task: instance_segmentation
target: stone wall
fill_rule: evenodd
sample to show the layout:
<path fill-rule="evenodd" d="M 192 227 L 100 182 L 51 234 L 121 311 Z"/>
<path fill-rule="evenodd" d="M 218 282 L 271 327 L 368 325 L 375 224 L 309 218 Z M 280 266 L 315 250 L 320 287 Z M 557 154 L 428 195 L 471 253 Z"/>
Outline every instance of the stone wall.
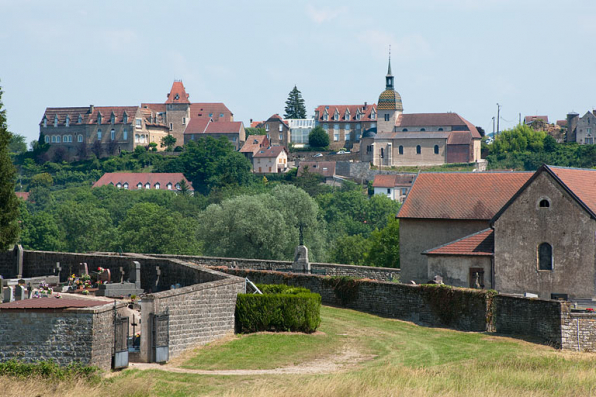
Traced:
<path fill-rule="evenodd" d="M 114 333 L 113 324 L 113 303 L 94 309 L 36 310 L 5 310 L 0 313 L 0 361 L 5 361 L 16 358 L 25 362 L 32 362 L 51 359 L 61 365 L 67 365 L 75 362 L 79 362 L 85 365 L 93 365 L 105 370 L 109 370 L 111 366 Z"/>
<path fill-rule="evenodd" d="M 561 347 L 566 350 L 594 352 L 596 351 L 596 314 L 592 313 L 574 313 L 566 312 L 563 317 L 564 321 L 561 325 Z"/>
<path fill-rule="evenodd" d="M 321 295 L 324 304 L 341 305 L 352 309 L 388 317 L 434 326 L 448 326 L 455 329 L 481 332 L 486 330 L 487 307 L 484 292 L 473 290 L 455 290 L 455 294 L 460 294 L 466 304 L 459 305 L 453 318 L 448 319 L 441 313 L 440 304 L 432 299 L 429 295 L 428 287 L 369 280 L 358 280 L 358 293 L 354 300 L 343 305 L 329 282 L 330 278 L 313 275 L 291 274 L 276 272 L 221 268 L 222 271 L 242 277 L 248 277 L 253 283 L 274 284 L 284 284 L 304 287 Z"/>
<path fill-rule="evenodd" d="M 233 268 L 259 270 L 274 270 L 282 271 L 292 269 L 292 261 L 286 261 L 255 259 L 229 258 L 179 255 L 151 255 L 152 257 L 161 258 L 178 259 L 182 261 L 194 263 L 201 266 L 218 267 L 223 266 Z M 400 269 L 377 267 L 322 263 L 311 263 L 311 268 L 314 273 L 320 272 L 330 276 L 349 276 L 359 278 L 366 278 L 384 281 L 394 281 L 399 279 Z"/>
<path fill-rule="evenodd" d="M 0 275 L 5 278 L 12 278 L 16 277 L 17 273 L 17 255 L 13 250 L 8 251 L 0 252 Z"/>
<path fill-rule="evenodd" d="M 143 297 L 143 307 L 145 307 L 145 301 L 153 301 L 153 307 L 154 313 L 159 314 L 163 313 L 167 310 L 169 314 L 169 340 L 170 358 L 174 357 L 194 345 L 207 343 L 226 335 L 234 333 L 234 318 L 237 293 L 245 292 L 245 283 L 243 279 L 235 277 L 225 279 L 157 293 Z"/>

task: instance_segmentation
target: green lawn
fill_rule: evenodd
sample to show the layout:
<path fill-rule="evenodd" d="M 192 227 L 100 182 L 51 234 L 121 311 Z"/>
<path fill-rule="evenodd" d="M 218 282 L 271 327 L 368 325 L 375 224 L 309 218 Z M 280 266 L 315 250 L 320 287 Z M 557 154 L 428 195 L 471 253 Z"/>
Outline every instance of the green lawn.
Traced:
<path fill-rule="evenodd" d="M 182 368 L 209 370 L 253 370 L 271 369 L 298 365 L 304 367 L 340 357 L 347 350 L 358 353 L 359 358 L 340 371 L 314 373 L 220 375 L 168 372 L 161 370 L 128 370 L 86 390 L 86 397 L 98 395 L 123 396 L 328 396 L 406 396 L 410 397 L 436 395 L 447 396 L 583 396 L 596 395 L 596 355 L 592 354 L 563 352 L 544 346 L 513 339 L 484 334 L 421 327 L 408 323 L 339 308 L 322 307 L 322 321 L 320 332 L 311 335 L 266 333 L 236 336 L 228 342 L 218 342 L 199 348 L 182 364 Z"/>

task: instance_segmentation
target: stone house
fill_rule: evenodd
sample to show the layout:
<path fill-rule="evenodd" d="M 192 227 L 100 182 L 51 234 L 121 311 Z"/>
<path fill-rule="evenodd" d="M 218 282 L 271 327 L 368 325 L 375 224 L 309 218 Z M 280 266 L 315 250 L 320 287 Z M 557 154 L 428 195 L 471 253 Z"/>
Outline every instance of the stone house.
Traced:
<path fill-rule="evenodd" d="M 245 142 L 245 129 L 242 122 L 224 121 L 214 121 L 213 119 L 197 118 L 193 118 L 188 124 L 184 132 L 184 144 L 185 144 L 191 141 L 200 139 L 206 136 L 210 136 L 216 139 L 220 137 L 225 137 L 230 141 L 236 150 L 239 150 Z"/>
<path fill-rule="evenodd" d="M 422 254 L 426 251 L 489 228 L 491 219 L 533 174 L 529 172 L 489 172 L 485 173 L 419 173 L 396 217 L 400 220 L 400 255 L 401 279 L 405 282 L 412 280 L 419 283 L 428 281 L 428 273 L 427 258 Z"/>
<path fill-rule="evenodd" d="M 138 190 L 146 189 L 167 190 L 180 191 L 180 181 L 185 181 L 191 193 L 194 192 L 192 184 L 186 179 L 182 173 L 135 173 L 119 172 L 117 173 L 105 173 L 98 181 L 93 184 L 93 188 L 110 185 L 120 189 L 131 190 L 135 189 Z"/>
<path fill-rule="evenodd" d="M 288 153 L 284 146 L 270 146 L 262 149 L 253 155 L 253 173 L 279 173 L 286 172 L 288 168 Z"/>
<path fill-rule="evenodd" d="M 252 122 L 253 128 L 260 128 L 264 129 L 271 146 L 283 146 L 287 147 L 291 141 L 291 135 L 288 121 L 283 119 L 279 114 L 274 114 L 265 121 L 259 122 Z"/>
<path fill-rule="evenodd" d="M 297 177 L 303 176 L 305 172 L 321 175 L 324 179 L 325 183 L 332 183 L 336 176 L 336 161 L 322 161 L 318 162 L 314 161 L 301 161 L 298 168 L 297 173 Z"/>
<path fill-rule="evenodd" d="M 346 148 L 355 151 L 359 150 L 361 137 L 368 130 L 377 128 L 377 107 L 375 103 L 370 105 L 365 102 L 363 105 L 320 105 L 315 110 L 315 126 L 321 126 L 329 135 L 329 146 L 331 150 L 337 150 L 341 148 Z"/>
<path fill-rule="evenodd" d="M 596 135 L 596 109 L 591 112 L 586 112 L 585 116 L 579 117 L 578 113 L 569 113 L 567 116 L 567 142 L 576 142 L 580 144 L 592 144 L 596 143 L 594 139 Z"/>
<path fill-rule="evenodd" d="M 403 203 L 412 185 L 416 175 L 414 174 L 393 174 L 387 175 L 377 174 L 374 178 L 373 185 L 374 195 L 384 195 L 395 201 Z"/>
<path fill-rule="evenodd" d="M 267 147 L 271 146 L 269 140 L 266 135 L 251 135 L 246 138 L 246 140 L 244 144 L 240 150 L 240 154 L 241 153 L 246 156 L 248 160 L 252 163 L 253 157 L 257 152 L 263 148 L 267 148 Z"/>

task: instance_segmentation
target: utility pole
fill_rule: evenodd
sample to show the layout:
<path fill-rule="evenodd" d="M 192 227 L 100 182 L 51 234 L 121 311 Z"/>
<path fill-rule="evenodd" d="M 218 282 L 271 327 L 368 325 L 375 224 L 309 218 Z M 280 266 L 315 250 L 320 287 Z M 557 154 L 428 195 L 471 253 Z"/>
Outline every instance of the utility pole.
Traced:
<path fill-rule="evenodd" d="M 497 134 L 501 133 L 498 131 L 500 131 L 499 127 L 500 115 L 500 107 L 501 107 L 498 102 L 497 105 L 498 109 L 497 120 Z"/>
<path fill-rule="evenodd" d="M 495 134 L 495 118 L 493 115 L 492 119 L 493 129 L 492 133 L 493 131 L 493 138 Z"/>
<path fill-rule="evenodd" d="M 521 119 L 521 113 L 519 113 L 519 124 L 520 126 L 522 122 Z"/>

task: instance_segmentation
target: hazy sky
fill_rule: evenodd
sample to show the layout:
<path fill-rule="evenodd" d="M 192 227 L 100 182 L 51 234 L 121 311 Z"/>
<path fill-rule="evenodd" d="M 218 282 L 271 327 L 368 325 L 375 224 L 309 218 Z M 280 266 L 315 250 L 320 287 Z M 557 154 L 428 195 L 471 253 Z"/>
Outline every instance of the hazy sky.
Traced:
<path fill-rule="evenodd" d="M 224 102 L 239 121 L 260 120 L 284 111 L 284 102 L 295 83 L 301 89 L 310 116 L 318 104 L 375 103 L 384 87 L 388 47 L 392 45 L 392 67 L 397 91 L 402 95 L 405 113 L 455 111 L 476 125 L 492 132 L 492 117 L 496 116 L 497 102 L 501 104 L 501 128 L 515 126 L 519 115 L 546 114 L 551 120 L 562 119 L 572 110 L 582 114 L 596 107 L 596 1 L 504 0 L 310 1 L 128 1 L 0 0 L 0 82 L 10 130 L 25 135 L 28 141 L 38 138 L 40 120 L 46 107 L 126 105 L 138 105 L 142 102 L 164 102 L 174 79 L 182 79 L 192 102 Z"/>

